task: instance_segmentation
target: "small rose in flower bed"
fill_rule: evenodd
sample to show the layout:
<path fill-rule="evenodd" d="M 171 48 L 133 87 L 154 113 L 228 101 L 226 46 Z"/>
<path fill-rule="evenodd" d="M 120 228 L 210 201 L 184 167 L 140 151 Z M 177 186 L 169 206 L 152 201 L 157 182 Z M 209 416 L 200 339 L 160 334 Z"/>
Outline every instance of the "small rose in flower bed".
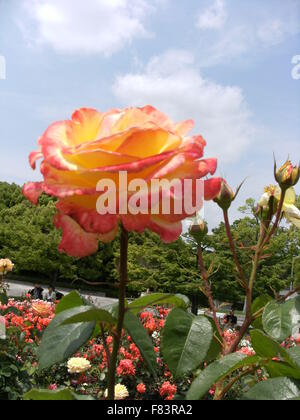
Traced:
<path fill-rule="evenodd" d="M 38 342 L 41 337 L 42 332 L 45 330 L 55 316 L 55 305 L 47 302 L 39 301 L 29 301 L 31 300 L 19 301 L 10 298 L 7 305 L 0 305 L 0 311 L 12 310 L 5 315 L 6 324 L 6 328 L 17 327 L 25 336 L 25 342 L 29 343 Z"/>
<path fill-rule="evenodd" d="M 37 365 L 36 352 L 42 333 L 54 317 L 55 306 L 44 302 L 27 300 L 21 301 L 10 299 L 6 305 L 0 304 L 0 313 L 5 321 L 6 333 L 6 339 L 0 340 L 0 399 L 19 399 L 32 387 L 41 382 L 37 370 Z"/>
<path fill-rule="evenodd" d="M 118 393 L 119 397 L 123 395 L 124 398 L 137 399 L 157 399 L 172 400 L 177 393 L 179 386 L 174 383 L 172 375 L 160 356 L 160 341 L 161 331 L 164 326 L 166 317 L 169 313 L 168 309 L 159 307 L 151 311 L 145 311 L 140 314 L 140 320 L 152 338 L 154 349 L 157 355 L 157 359 L 159 378 L 157 382 L 153 383 L 153 379 L 150 375 L 138 348 L 133 342 L 130 336 L 123 332 L 123 338 L 118 361 L 117 374 L 119 384 L 124 392 Z M 112 352 L 113 337 L 108 335 L 103 343 L 103 339 L 95 339 L 91 340 L 86 348 L 76 354 L 75 357 L 86 359 L 90 364 L 90 369 L 81 376 L 72 375 L 73 377 L 71 383 L 74 387 L 76 392 L 93 395 L 94 397 L 105 398 L 105 389 L 108 370 L 107 356 Z"/>

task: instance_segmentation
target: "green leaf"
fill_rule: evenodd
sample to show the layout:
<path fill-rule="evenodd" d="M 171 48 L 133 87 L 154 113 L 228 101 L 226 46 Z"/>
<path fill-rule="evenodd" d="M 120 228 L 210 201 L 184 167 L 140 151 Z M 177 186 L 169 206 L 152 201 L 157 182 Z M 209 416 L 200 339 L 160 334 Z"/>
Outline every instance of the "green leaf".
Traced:
<path fill-rule="evenodd" d="M 196 317 L 180 309 L 174 309 L 169 315 L 163 330 L 162 343 L 162 352 L 164 360 L 167 364 L 171 372 L 175 378 L 181 378 L 197 369 L 205 359 L 213 341 L 213 328 L 208 319 L 203 316 Z"/>
<path fill-rule="evenodd" d="M 5 293 L 1 293 L 0 296 L 0 303 L 3 305 L 7 305 L 8 303 L 8 298 L 6 294 Z"/>
<path fill-rule="evenodd" d="M 266 369 L 268 373 L 271 378 L 284 377 L 288 377 L 294 379 L 300 380 L 300 369 L 295 368 L 288 364 L 284 362 L 281 362 L 271 361 L 266 365 Z"/>
<path fill-rule="evenodd" d="M 112 318 L 118 319 L 119 305 L 118 301 L 117 303 L 115 303 L 104 306 L 103 306 L 102 310 L 103 309 L 108 312 L 114 317 Z M 127 310 L 128 306 L 128 302 L 129 301 L 125 300 L 125 307 Z"/>
<path fill-rule="evenodd" d="M 254 314 L 260 310 L 261 309 L 265 307 L 272 299 L 269 295 L 262 295 L 258 297 L 257 297 L 252 304 L 252 313 Z"/>
<path fill-rule="evenodd" d="M 33 389 L 24 395 L 24 400 L 47 401 L 45 400 L 59 401 L 57 400 L 63 401 L 86 400 L 93 400 L 93 398 L 92 397 L 77 395 L 69 390 L 70 389 L 62 389 L 55 391 L 43 390 Z"/>
<path fill-rule="evenodd" d="M 219 333 L 216 325 L 214 320 L 212 318 L 205 316 L 211 324 L 213 329 L 214 336 L 211 345 L 207 354 L 205 358 L 205 362 L 209 363 L 216 360 L 220 354 L 222 350 L 222 347 L 219 341 L 223 342 L 222 341 L 222 338 Z M 218 340 L 216 338 L 217 336 Z"/>
<path fill-rule="evenodd" d="M 128 310 L 125 315 L 124 326 L 127 331 L 131 337 L 134 343 L 136 344 L 140 351 L 142 356 L 147 364 L 148 367 L 151 373 L 156 377 L 157 373 L 157 358 L 152 341 L 148 334 L 146 330 L 138 318 L 130 312 Z"/>
<path fill-rule="evenodd" d="M 300 346 L 296 346 L 298 347 L 293 347 L 287 350 L 288 353 L 291 358 L 295 364 L 295 365 L 299 367 L 300 370 Z"/>
<path fill-rule="evenodd" d="M 66 319 L 63 323 L 63 325 L 67 325 L 77 323 L 82 323 L 99 322 L 108 324 L 113 325 L 117 322 L 115 318 L 107 311 L 90 306 L 83 306 L 76 308 L 78 309 L 77 314 Z"/>
<path fill-rule="evenodd" d="M 251 309 L 253 314 L 257 313 L 258 311 L 266 307 L 266 305 L 273 299 L 268 295 L 262 295 L 257 298 L 254 301 Z M 253 327 L 257 329 L 263 329 L 262 319 L 262 315 L 252 323 Z"/>
<path fill-rule="evenodd" d="M 255 330 L 250 333 L 251 337 L 251 341 L 254 349 L 257 355 L 267 358 L 271 359 L 275 358 L 279 358 L 293 367 L 297 367 L 294 361 L 288 352 L 276 341 L 259 330 Z"/>
<path fill-rule="evenodd" d="M 2 314 L 4 316 L 8 314 L 14 314 L 18 316 L 22 315 L 21 311 L 14 307 L 9 307 L 3 311 Z"/>
<path fill-rule="evenodd" d="M 262 382 L 256 385 L 248 392 L 244 395 L 243 400 L 270 400 L 274 401 L 283 400 L 289 400 L 296 399 L 300 397 L 300 390 L 294 382 L 287 378 L 278 378 L 274 379 L 271 379 L 265 382 Z"/>
<path fill-rule="evenodd" d="M 226 356 L 215 362 L 210 365 L 200 373 L 193 383 L 188 392 L 186 399 L 189 400 L 199 400 L 203 398 L 208 392 L 212 387 L 212 386 L 237 370 L 243 367 L 256 365 L 260 362 L 260 358 L 256 356 L 248 357 L 239 353 L 235 353 L 230 355 Z"/>
<path fill-rule="evenodd" d="M 64 311 L 77 307 L 85 305 L 83 300 L 77 291 L 73 291 L 67 295 L 63 297 L 63 298 L 58 304 L 56 307 L 56 313 L 57 315 Z"/>
<path fill-rule="evenodd" d="M 266 307 L 262 318 L 263 322 L 263 327 L 266 333 L 276 340 L 281 342 L 292 335 L 294 328 L 299 325 L 300 317 L 300 297 L 297 297 L 286 302 L 282 304 L 278 304 L 277 302 L 270 302 Z"/>
<path fill-rule="evenodd" d="M 129 308 L 133 314 L 137 314 L 145 308 L 150 307 L 156 305 L 165 305 L 167 304 L 176 307 L 186 309 L 189 305 L 189 301 L 187 297 L 183 295 L 166 294 L 162 293 L 157 293 L 142 297 L 129 304 Z"/>
<path fill-rule="evenodd" d="M 95 322 L 74 324 L 68 325 L 63 325 L 65 321 L 82 312 L 82 307 L 65 310 L 55 317 L 45 331 L 43 335 L 41 343 L 38 349 L 39 369 L 46 369 L 57 363 L 63 362 L 70 357 L 87 342 L 93 333 L 95 326 Z"/>

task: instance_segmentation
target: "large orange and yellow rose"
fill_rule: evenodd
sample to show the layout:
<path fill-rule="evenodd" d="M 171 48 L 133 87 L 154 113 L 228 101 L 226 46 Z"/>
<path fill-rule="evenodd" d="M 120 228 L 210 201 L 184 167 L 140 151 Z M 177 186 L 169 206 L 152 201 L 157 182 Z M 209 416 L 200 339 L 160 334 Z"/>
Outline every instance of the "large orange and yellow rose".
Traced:
<path fill-rule="evenodd" d="M 128 231 L 142 232 L 149 229 L 159 234 L 164 242 L 171 242 L 178 239 L 182 231 L 182 222 L 188 215 L 183 211 L 178 215 L 173 211 L 169 214 L 143 214 L 133 215 L 120 213 L 101 215 L 96 210 L 98 196 L 97 185 L 101 179 L 108 179 L 113 181 L 119 189 L 119 172 L 127 171 L 128 183 L 136 178 L 144 180 L 150 184 L 153 179 L 164 179 L 169 180 L 178 179 L 182 182 L 187 179 L 196 180 L 215 174 L 217 163 L 216 159 L 201 160 L 206 143 L 201 136 L 187 136 L 194 126 L 192 121 L 175 124 L 166 115 L 150 106 L 142 108 L 131 108 L 123 110 L 114 110 L 104 113 L 91 109 L 80 109 L 73 113 L 72 120 L 54 123 L 45 132 L 39 140 L 39 150 L 30 154 L 30 164 L 35 170 L 37 160 L 42 159 L 41 172 L 44 178 L 43 182 L 26 184 L 23 189 L 25 196 L 36 205 L 40 196 L 44 192 L 59 199 L 57 205 L 58 213 L 55 219 L 55 225 L 63 230 L 60 250 L 74 257 L 83 257 L 95 253 L 98 248 L 98 241 L 109 242 L 115 238 L 120 221 Z M 217 178 L 205 179 L 205 200 L 213 200 L 219 192 L 221 180 Z"/>

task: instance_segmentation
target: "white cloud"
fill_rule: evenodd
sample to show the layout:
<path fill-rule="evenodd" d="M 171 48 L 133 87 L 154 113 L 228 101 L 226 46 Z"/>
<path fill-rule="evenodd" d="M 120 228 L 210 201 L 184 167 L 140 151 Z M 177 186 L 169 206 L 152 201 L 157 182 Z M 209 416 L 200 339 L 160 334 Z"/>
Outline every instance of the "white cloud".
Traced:
<path fill-rule="evenodd" d="M 22 18 L 20 25 L 24 34 L 32 44 L 47 44 L 57 51 L 65 53 L 100 53 L 106 55 L 110 55 L 118 51 L 135 38 L 152 36 L 144 27 L 144 21 L 148 13 L 155 9 L 157 0 L 147 1 L 143 0 L 43 0 L 23 0 L 24 9 L 26 14 L 31 20 L 30 30 Z"/>
<path fill-rule="evenodd" d="M 217 156 L 224 162 L 232 162 L 238 159 L 248 146 L 255 130 L 251 122 L 251 115 L 246 103 L 242 90 L 235 86 L 222 86 L 202 77 L 200 73 L 195 67 L 193 55 L 185 51 L 178 51 L 174 50 L 153 58 L 141 73 L 120 75 L 116 80 L 113 89 L 115 95 L 123 105 L 142 106 L 149 103 L 167 113 L 175 120 L 180 120 L 192 118 L 196 121 L 196 131 L 201 133 L 208 140 L 208 147 L 206 155 Z"/>
<path fill-rule="evenodd" d="M 233 59 L 247 53 L 255 48 L 255 38 L 251 30 L 246 25 L 242 25 L 231 28 L 226 31 L 222 31 L 222 35 L 202 49 L 203 53 L 200 59 L 200 65 L 204 67 L 214 66 L 223 63 L 231 63 Z"/>
<path fill-rule="evenodd" d="M 215 0 L 213 4 L 210 7 L 203 11 L 200 11 L 199 15 L 197 19 L 197 27 L 204 30 L 207 29 L 221 29 L 224 25 L 228 17 L 227 12 L 226 5 L 224 0 Z"/>
<path fill-rule="evenodd" d="M 263 3 L 258 11 L 254 4 L 240 5 L 233 5 L 235 2 L 226 2 L 226 0 L 214 0 L 213 4 L 208 9 L 199 12 L 197 23 L 197 27 L 202 31 L 199 40 L 199 49 L 201 52 L 200 66 L 213 66 L 224 62 L 231 63 L 232 59 L 247 55 L 247 59 L 251 54 L 256 57 L 258 53 L 265 53 L 266 48 L 271 48 L 284 42 L 300 32 L 299 7 L 300 3 L 299 0 L 287 0 L 284 2 L 276 1 Z M 214 32 L 209 29 L 216 29 Z"/>
<path fill-rule="evenodd" d="M 296 34 L 300 29 L 300 23 L 293 20 L 291 20 L 288 22 L 278 19 L 275 19 L 268 21 L 261 25 L 258 29 L 257 33 L 258 39 L 268 46 L 273 46 L 279 44 L 285 40 L 289 36 Z"/>

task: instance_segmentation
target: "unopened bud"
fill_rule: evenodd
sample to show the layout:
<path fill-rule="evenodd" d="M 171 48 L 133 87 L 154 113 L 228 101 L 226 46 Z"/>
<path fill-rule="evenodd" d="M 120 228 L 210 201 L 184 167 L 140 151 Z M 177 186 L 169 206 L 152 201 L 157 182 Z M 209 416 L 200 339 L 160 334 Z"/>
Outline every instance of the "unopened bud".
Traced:
<path fill-rule="evenodd" d="M 281 188 L 289 188 L 294 186 L 298 183 L 300 176 L 300 170 L 299 166 L 295 166 L 290 162 L 292 161 L 288 161 L 278 170 L 277 171 L 276 164 L 275 162 L 275 178 Z"/>
<path fill-rule="evenodd" d="M 219 194 L 214 200 L 223 210 L 228 210 L 230 207 L 236 196 L 233 191 L 230 187 L 225 180 L 222 180 L 221 187 Z"/>
<path fill-rule="evenodd" d="M 200 245 L 205 237 L 208 233 L 208 228 L 207 223 L 203 220 L 198 218 L 190 228 L 189 232 L 192 237 L 194 238 L 198 245 Z"/>

